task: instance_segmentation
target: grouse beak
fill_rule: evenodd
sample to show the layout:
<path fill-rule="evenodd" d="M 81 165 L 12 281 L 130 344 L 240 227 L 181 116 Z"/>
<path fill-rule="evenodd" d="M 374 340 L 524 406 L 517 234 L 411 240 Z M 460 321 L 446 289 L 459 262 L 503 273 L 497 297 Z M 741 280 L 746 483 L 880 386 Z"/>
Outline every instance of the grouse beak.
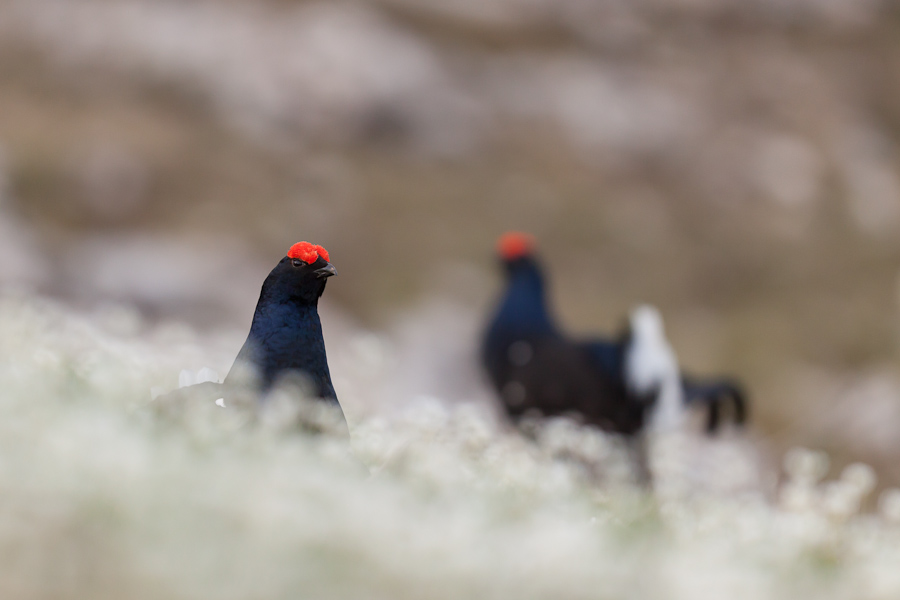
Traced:
<path fill-rule="evenodd" d="M 334 266 L 330 262 L 325 266 L 320 268 L 314 271 L 318 278 L 327 278 L 338 274 Z"/>

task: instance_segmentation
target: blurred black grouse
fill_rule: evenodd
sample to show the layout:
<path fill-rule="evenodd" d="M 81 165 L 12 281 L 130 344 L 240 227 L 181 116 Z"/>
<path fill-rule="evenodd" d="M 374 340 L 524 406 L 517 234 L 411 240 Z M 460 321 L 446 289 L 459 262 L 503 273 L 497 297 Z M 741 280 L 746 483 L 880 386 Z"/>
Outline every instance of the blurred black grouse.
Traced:
<path fill-rule="evenodd" d="M 329 371 L 321 324 L 317 309 L 318 302 L 325 289 L 327 279 L 337 274 L 325 248 L 305 242 L 300 242 L 292 246 L 264 281 L 248 336 L 223 384 L 203 383 L 177 391 L 203 396 L 228 398 L 229 392 L 249 389 L 257 393 L 265 393 L 285 375 L 298 375 L 311 395 L 339 406 Z"/>
<path fill-rule="evenodd" d="M 662 332 L 661 321 L 653 309 L 644 306 L 633 313 L 631 324 L 617 340 L 574 341 L 563 335 L 548 311 L 542 270 L 533 253 L 533 237 L 512 231 L 499 238 L 498 251 L 506 271 L 507 287 L 483 338 L 482 361 L 508 415 L 515 421 L 531 410 L 549 416 L 577 413 L 588 423 L 609 431 L 630 435 L 640 432 L 651 419 L 678 416 L 687 402 L 709 405 L 707 428 L 711 431 L 718 427 L 720 404 L 728 400 L 732 402 L 736 422 L 743 423 L 746 411 L 743 391 L 735 384 L 726 380 L 706 382 L 682 377 Z"/>

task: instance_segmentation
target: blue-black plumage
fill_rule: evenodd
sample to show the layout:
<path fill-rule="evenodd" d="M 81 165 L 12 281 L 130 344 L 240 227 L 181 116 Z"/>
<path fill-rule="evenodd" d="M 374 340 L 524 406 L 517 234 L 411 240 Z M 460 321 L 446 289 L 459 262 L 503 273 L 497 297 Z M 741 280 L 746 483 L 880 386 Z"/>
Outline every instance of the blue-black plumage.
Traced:
<path fill-rule="evenodd" d="M 225 384 L 232 383 L 235 373 L 249 367 L 254 371 L 260 391 L 266 391 L 281 377 L 290 372 L 296 373 L 308 380 L 316 397 L 336 401 L 337 397 L 332 384 L 317 305 L 326 285 L 327 278 L 336 274 L 336 270 L 324 257 L 317 255 L 311 263 L 287 256 L 273 269 L 263 284 L 248 336 L 235 361 L 235 365 L 225 380 Z"/>
<path fill-rule="evenodd" d="M 533 251 L 533 239 L 525 234 L 509 233 L 501 237 L 498 249 L 506 274 L 506 286 L 484 334 L 481 356 L 483 365 L 508 415 L 515 421 L 531 410 L 547 416 L 576 413 L 587 423 L 621 434 L 632 435 L 644 429 L 648 423 L 676 420 L 687 403 L 702 404 L 709 408 L 708 430 L 712 431 L 719 425 L 719 405 L 729 400 L 733 403 L 736 422 L 743 423 L 746 415 L 745 397 L 738 384 L 725 380 L 701 381 L 680 376 L 677 363 L 663 333 L 661 320 L 654 309 L 644 306 L 635 311 L 628 326 L 614 339 L 571 340 L 558 327 L 549 308 L 542 269 Z"/>
<path fill-rule="evenodd" d="M 636 433 L 643 425 L 645 406 L 630 399 L 624 386 L 621 368 L 623 351 L 621 344 L 598 341 L 583 342 L 569 339 L 556 324 L 549 309 L 542 269 L 532 252 L 532 240 L 523 234 L 511 233 L 500 238 L 499 251 L 506 273 L 507 284 L 499 303 L 487 327 L 482 344 L 482 362 L 509 416 L 515 421 L 526 413 L 536 411 L 545 416 L 576 413 L 588 423 L 608 430 L 626 434 Z"/>
<path fill-rule="evenodd" d="M 320 246 L 302 242 L 294 245 L 272 270 L 264 281 L 253 317 L 248 336 L 223 383 L 204 383 L 169 394 L 170 400 L 180 397 L 222 399 L 225 406 L 229 397 L 263 396 L 280 381 L 288 378 L 300 385 L 307 395 L 340 407 L 330 374 L 321 323 L 318 313 L 318 303 L 329 277 L 336 275 L 336 269 L 329 261 L 328 253 Z"/>

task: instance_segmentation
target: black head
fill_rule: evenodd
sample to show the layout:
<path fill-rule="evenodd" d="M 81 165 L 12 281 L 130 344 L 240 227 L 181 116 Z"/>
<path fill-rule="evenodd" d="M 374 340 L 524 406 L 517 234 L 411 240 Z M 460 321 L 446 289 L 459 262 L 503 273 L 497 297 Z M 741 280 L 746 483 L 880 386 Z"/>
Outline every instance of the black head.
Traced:
<path fill-rule="evenodd" d="M 291 300 L 305 304 L 315 304 L 324 291 L 327 279 L 337 273 L 335 268 L 328 260 L 328 254 L 323 248 L 304 242 L 295 245 L 270 273 L 263 285 L 263 294 L 271 299 Z"/>
<path fill-rule="evenodd" d="M 530 255 L 527 255 L 510 259 L 502 259 L 502 265 L 507 276 L 511 278 L 520 274 L 525 275 L 529 275 L 533 274 L 539 276 L 542 269 L 541 265 L 535 257 Z"/>

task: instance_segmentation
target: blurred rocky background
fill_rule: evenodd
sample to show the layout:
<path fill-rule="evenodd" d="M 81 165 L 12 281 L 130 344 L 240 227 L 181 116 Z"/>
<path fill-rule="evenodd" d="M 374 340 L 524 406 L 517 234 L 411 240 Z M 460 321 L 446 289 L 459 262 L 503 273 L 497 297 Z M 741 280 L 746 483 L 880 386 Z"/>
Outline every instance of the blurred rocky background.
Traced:
<path fill-rule="evenodd" d="M 440 358 L 448 347 L 467 349 L 499 286 L 492 246 L 497 235 L 514 227 L 535 233 L 552 274 L 554 303 L 570 331 L 613 331 L 633 304 L 648 301 L 661 307 L 684 367 L 699 374 L 732 373 L 746 382 L 753 396 L 753 432 L 775 451 L 800 444 L 829 450 L 839 464 L 859 459 L 877 465 L 884 481 L 900 483 L 900 4 L 883 0 L 374 0 L 366 2 L 265 0 L 0 0 L 0 285 L 63 299 L 79 310 L 114 303 L 137 307 L 144 319 L 182 321 L 202 331 L 246 330 L 262 278 L 290 244 L 303 238 L 327 247 L 341 275 L 328 284 L 326 309 L 360 331 L 394 330 Z M 418 352 L 404 356 L 412 378 L 427 371 Z M 333 356 L 335 376 L 353 357 Z"/>

